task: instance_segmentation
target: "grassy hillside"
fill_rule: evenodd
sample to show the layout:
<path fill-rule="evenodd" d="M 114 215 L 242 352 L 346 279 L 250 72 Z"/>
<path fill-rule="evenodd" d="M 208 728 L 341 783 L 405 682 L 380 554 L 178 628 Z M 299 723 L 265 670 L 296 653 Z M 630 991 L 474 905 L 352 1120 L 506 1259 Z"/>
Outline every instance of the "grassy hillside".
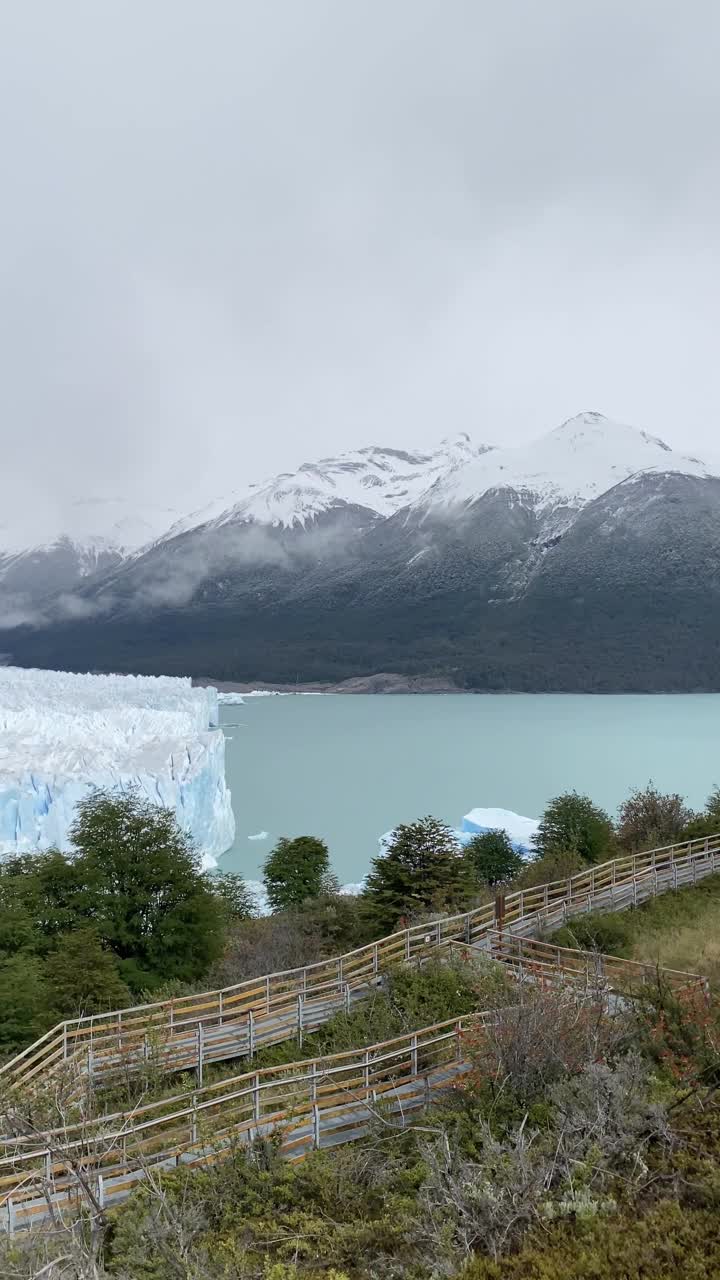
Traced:
<path fill-rule="evenodd" d="M 574 922 L 554 935 L 554 940 L 566 945 L 595 946 L 605 952 L 644 962 L 705 975 L 716 989 L 720 988 L 720 874 L 709 878 L 696 886 L 665 894 L 635 909 L 604 915 L 589 915 Z"/>

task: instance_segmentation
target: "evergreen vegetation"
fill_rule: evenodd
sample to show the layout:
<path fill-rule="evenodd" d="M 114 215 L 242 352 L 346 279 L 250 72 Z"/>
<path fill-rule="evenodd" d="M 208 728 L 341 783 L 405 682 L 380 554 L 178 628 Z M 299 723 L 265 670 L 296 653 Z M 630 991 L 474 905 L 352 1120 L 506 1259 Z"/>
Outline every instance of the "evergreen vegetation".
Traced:
<path fill-rule="evenodd" d="M 127 1005 L 167 981 L 193 982 L 204 976 L 223 951 L 227 924 L 227 892 L 219 894 L 199 866 L 199 859 L 171 812 L 145 803 L 134 792 L 111 793 L 98 791 L 81 803 L 70 834 L 77 851 L 72 857 L 55 850 L 37 855 L 20 855 L 0 863 L 0 1045 L 5 1051 L 21 1047 L 59 1019 Z"/>
<path fill-rule="evenodd" d="M 533 843 L 538 857 L 576 852 L 585 863 L 601 862 L 612 856 L 614 829 L 610 816 L 588 798 L 573 791 L 559 796 L 550 802 L 543 815 Z"/>
<path fill-rule="evenodd" d="M 491 830 L 474 836 L 465 847 L 465 855 L 471 864 L 479 881 L 491 887 L 508 884 L 518 876 L 523 867 L 523 860 L 513 846 L 507 833 L 503 830 Z"/>
<path fill-rule="evenodd" d="M 311 836 L 304 836 L 293 839 L 282 837 L 269 855 L 264 865 L 263 876 L 269 902 L 274 911 L 283 911 L 302 906 L 304 902 L 318 897 L 327 885 L 330 869 L 328 848 L 324 841 Z"/>
<path fill-rule="evenodd" d="M 371 872 L 367 878 L 363 896 L 373 922 L 380 932 L 390 932 L 401 919 L 416 919 L 432 911 L 437 913 L 454 908 L 460 910 L 472 895 L 474 887 L 471 870 L 447 824 L 428 816 L 410 824 L 402 824 L 393 831 L 386 849 L 373 860 Z"/>
<path fill-rule="evenodd" d="M 720 1206 L 720 1014 L 713 1002 L 670 999 L 660 983 L 642 1003 L 607 1018 L 587 1002 L 530 985 L 521 992 L 494 966 L 435 962 L 391 972 L 384 987 L 304 1038 L 267 1048 L 256 1058 L 256 1067 L 355 1048 L 483 1007 L 496 1013 L 486 1035 L 465 1034 L 462 1053 L 471 1070 L 424 1115 L 410 1114 L 401 1132 L 379 1105 L 372 1137 L 292 1164 L 281 1160 L 274 1140 L 260 1142 L 202 1170 L 181 1168 L 142 1185 L 99 1231 L 70 1227 L 0 1242 L 0 1273 L 12 1280 L 230 1280 L 616 1280 L 708 1280 L 720 1273 L 717 1216 Z M 363 895 L 353 900 L 335 893 L 326 845 L 312 836 L 280 841 L 265 866 L 274 915 L 259 920 L 242 877 L 203 875 L 196 855 L 171 815 L 127 795 L 97 793 L 80 809 L 73 833 L 76 853 L 27 855 L 0 864 L 0 1050 L 12 1053 L 61 1017 L 121 1006 L 143 997 L 230 983 L 338 954 L 413 920 L 469 907 L 497 884 L 512 888 L 564 878 L 615 853 L 720 830 L 720 794 L 716 789 L 701 815 L 651 787 L 631 794 L 616 824 L 588 798 L 570 792 L 552 800 L 542 818 L 534 860 L 522 866 L 503 832 L 488 832 L 460 850 L 448 826 L 430 817 L 398 827 L 372 867 Z M 556 940 L 720 976 L 720 881 L 719 877 L 623 913 L 577 918 Z"/>

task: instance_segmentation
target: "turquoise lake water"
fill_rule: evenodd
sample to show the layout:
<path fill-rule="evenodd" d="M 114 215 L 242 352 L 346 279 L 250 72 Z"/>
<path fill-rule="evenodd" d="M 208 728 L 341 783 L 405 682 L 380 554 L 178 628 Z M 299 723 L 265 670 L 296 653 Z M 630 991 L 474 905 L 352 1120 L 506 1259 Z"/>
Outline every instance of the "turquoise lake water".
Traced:
<path fill-rule="evenodd" d="M 377 837 L 397 824 L 431 813 L 456 826 L 473 806 L 503 807 L 531 817 L 539 816 L 547 801 L 561 791 L 577 788 L 614 813 L 632 786 L 643 786 L 651 779 L 660 789 L 680 791 L 698 808 L 720 776 L 720 695 L 616 696 L 550 695 L 476 696 L 296 696 L 251 698 L 242 705 L 222 707 L 222 721 L 227 736 L 226 767 L 237 824 L 236 843 L 219 864 L 254 879 L 277 837 L 315 834 L 328 841 L 333 865 L 342 882 L 361 880 L 377 850 Z M 247 838 L 267 831 L 264 841 Z"/>

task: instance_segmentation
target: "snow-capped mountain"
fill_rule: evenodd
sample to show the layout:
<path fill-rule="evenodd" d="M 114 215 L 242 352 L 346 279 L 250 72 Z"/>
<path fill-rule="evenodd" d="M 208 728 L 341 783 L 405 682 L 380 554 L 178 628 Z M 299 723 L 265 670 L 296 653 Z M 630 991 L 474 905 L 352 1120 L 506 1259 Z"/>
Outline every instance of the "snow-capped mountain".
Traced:
<path fill-rule="evenodd" d="M 138 508 L 120 499 L 90 499 L 69 503 L 57 512 L 28 503 L 27 516 L 13 522 L 0 522 L 0 625 L 11 626 L 30 618 L 52 597 L 73 592 L 94 576 L 110 571 L 143 546 L 159 538 L 178 515 L 176 511 L 159 507 Z"/>
<path fill-rule="evenodd" d="M 0 648 L 21 662 L 205 675 L 230 680 L 324 680 L 384 671 L 441 676 L 475 688 L 720 688 L 720 462 L 675 451 L 651 434 L 586 412 L 527 445 L 501 449 L 477 448 L 462 436 L 425 455 L 375 448 L 304 466 L 173 525 L 167 535 L 86 582 L 47 626 L 4 635 Z"/>
<path fill-rule="evenodd" d="M 7 556 L 35 551 L 65 543 L 74 546 L 80 554 L 87 556 L 88 565 L 92 566 L 93 558 L 109 551 L 126 554 L 163 536 L 179 514 L 171 508 L 149 506 L 139 507 L 119 498 L 111 499 L 83 498 L 65 504 L 58 510 L 39 509 L 33 504 L 28 503 L 26 516 L 11 523 L 0 518 L 0 554 Z"/>
<path fill-rule="evenodd" d="M 216 528 L 231 524 L 255 523 L 280 528 L 304 527 L 320 515 L 343 506 L 367 510 L 383 518 L 410 504 L 438 479 L 467 464 L 489 450 L 490 446 L 473 444 L 465 432 L 442 440 L 438 448 L 429 453 L 404 451 L 384 447 L 372 446 L 302 465 L 294 472 L 282 473 L 262 483 L 249 485 L 245 491 L 219 499 L 174 524 L 166 536 L 173 537 L 197 527 L 211 525 Z"/>
<path fill-rule="evenodd" d="M 720 474 L 720 460 L 713 466 L 694 456 L 677 453 L 661 440 L 647 432 L 613 421 L 596 412 L 584 412 L 568 420 L 552 431 L 527 445 L 492 450 L 443 476 L 419 499 L 418 507 L 429 512 L 470 506 L 492 491 L 510 490 L 526 499 L 537 511 L 549 512 L 559 507 L 578 509 L 631 476 L 670 473 L 707 477 Z"/>

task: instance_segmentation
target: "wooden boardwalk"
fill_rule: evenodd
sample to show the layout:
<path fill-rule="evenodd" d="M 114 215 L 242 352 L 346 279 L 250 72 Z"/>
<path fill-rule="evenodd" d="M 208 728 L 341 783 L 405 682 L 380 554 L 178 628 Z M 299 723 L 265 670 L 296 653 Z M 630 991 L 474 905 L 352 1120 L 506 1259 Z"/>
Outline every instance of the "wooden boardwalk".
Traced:
<path fill-rule="evenodd" d="M 211 1164 L 245 1143 L 280 1130 L 280 1148 L 287 1157 L 297 1159 L 314 1149 L 334 1146 L 364 1136 L 375 1122 L 402 1128 L 410 1116 L 463 1073 L 462 1036 L 469 1025 L 482 1026 L 490 1015 L 480 1014 L 439 1024 L 393 1040 L 336 1055 L 243 1074 L 233 1079 L 118 1114 L 49 1131 L 40 1137 L 5 1139 L 0 1166 L 0 1226 L 11 1232 L 42 1224 L 82 1208 L 94 1213 L 123 1201 L 141 1180 L 166 1169 Z"/>
<path fill-rule="evenodd" d="M 0 1140 L 0 1223 L 10 1232 L 49 1222 L 83 1207 L 94 1214 L 122 1201 L 144 1177 L 164 1169 L 212 1163 L 253 1138 L 279 1131 L 281 1150 L 290 1158 L 361 1137 L 376 1123 L 397 1125 L 463 1074 L 463 1036 L 470 1027 L 481 1030 L 496 1015 L 487 1012 L 453 1020 L 362 1049 L 244 1074 L 202 1088 L 203 1063 L 253 1054 L 258 1046 L 307 1032 L 378 984 L 384 971 L 400 960 L 422 959 L 448 944 L 500 961 L 519 977 L 552 982 L 560 975 L 596 995 L 627 994 L 640 981 L 657 976 L 654 968 L 539 942 L 532 936 L 582 912 L 625 908 L 720 871 L 720 836 L 603 864 L 569 879 L 508 895 L 498 921 L 494 906 L 407 930 L 333 960 L 197 996 L 64 1023 L 3 1067 L 0 1079 L 26 1097 L 28 1088 L 49 1082 L 60 1066 L 71 1067 L 81 1080 L 114 1080 L 121 1071 L 134 1071 L 156 1052 L 164 1070 L 198 1070 L 198 1089 L 120 1114 L 104 1116 L 31 1137 Z M 677 989 L 705 987 L 697 976 L 662 970 L 662 979 Z"/>
<path fill-rule="evenodd" d="M 168 1072 L 196 1069 L 200 1084 L 206 1063 L 253 1056 L 258 1047 L 303 1035 L 370 990 L 394 964 L 424 957 L 450 941 L 478 942 L 498 926 L 495 904 L 488 904 L 476 910 L 406 929 L 339 957 L 191 996 L 62 1022 L 0 1069 L 0 1085 L 26 1086 L 45 1080 L 71 1063 L 79 1081 L 108 1084 L 152 1062 Z M 696 882 L 720 869 L 720 834 L 610 861 L 563 880 L 506 895 L 502 923 L 503 931 L 532 937 L 586 911 L 620 910 L 640 903 L 657 894 Z"/>

